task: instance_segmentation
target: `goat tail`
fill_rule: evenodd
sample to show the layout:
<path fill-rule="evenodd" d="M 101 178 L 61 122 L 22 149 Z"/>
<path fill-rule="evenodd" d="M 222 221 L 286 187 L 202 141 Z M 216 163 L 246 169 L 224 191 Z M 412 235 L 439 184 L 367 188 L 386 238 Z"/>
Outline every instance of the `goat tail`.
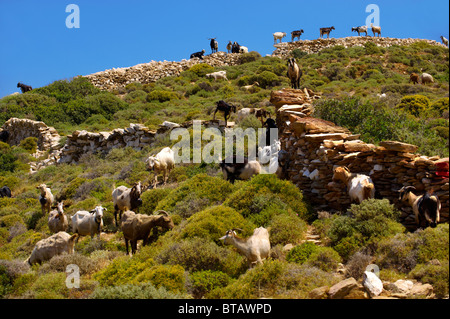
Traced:
<path fill-rule="evenodd" d="M 364 186 L 364 198 L 366 199 L 373 198 L 374 188 L 375 190 L 374 184 L 371 183 Z"/>

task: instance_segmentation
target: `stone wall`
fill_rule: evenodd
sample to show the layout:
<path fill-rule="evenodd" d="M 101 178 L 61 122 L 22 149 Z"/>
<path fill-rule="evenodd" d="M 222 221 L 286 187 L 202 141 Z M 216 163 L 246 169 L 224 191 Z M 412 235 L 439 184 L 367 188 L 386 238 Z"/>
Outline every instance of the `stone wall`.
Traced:
<path fill-rule="evenodd" d="M 393 45 L 409 45 L 418 42 L 425 42 L 432 45 L 447 47 L 442 44 L 433 40 L 418 39 L 408 38 L 404 39 L 383 37 L 367 37 L 363 36 L 359 37 L 353 36 L 353 37 L 306 40 L 302 40 L 294 42 L 285 42 L 273 45 L 276 49 L 272 54 L 272 56 L 276 56 L 282 58 L 286 58 L 292 50 L 297 49 L 309 53 L 316 53 L 326 48 L 327 48 L 339 45 L 346 48 L 356 46 L 364 46 L 365 43 L 372 42 L 381 47 L 389 47 Z"/>
<path fill-rule="evenodd" d="M 345 185 L 339 181 L 332 181 L 333 167 L 344 165 L 352 172 L 370 175 L 375 185 L 377 198 L 386 198 L 398 208 L 402 210 L 401 219 L 404 225 L 410 229 L 414 229 L 414 218 L 411 208 L 406 204 L 399 202 L 397 190 L 404 186 L 415 186 L 420 193 L 433 189 L 442 203 L 441 216 L 441 221 L 449 221 L 449 197 L 448 158 L 429 157 L 416 154 L 418 146 L 392 141 L 381 142 L 378 147 L 359 140 L 359 135 L 354 135 L 346 129 L 338 126 L 330 122 L 312 117 L 313 112 L 303 91 L 297 90 L 298 97 L 297 101 L 305 100 L 305 104 L 293 105 L 280 98 L 284 90 L 272 92 L 271 102 L 277 107 L 277 122 L 279 129 L 282 149 L 288 152 L 288 160 L 287 177 L 302 190 L 305 197 L 319 209 L 341 211 L 345 211 L 351 203 Z M 287 89 L 287 94 L 294 95 L 296 90 Z M 441 166 L 447 167 L 441 172 Z"/>
<path fill-rule="evenodd" d="M 121 68 L 115 68 L 84 76 L 89 79 L 93 85 L 101 89 L 110 91 L 125 87 L 128 83 L 139 82 L 143 84 L 151 83 L 168 76 L 177 76 L 184 71 L 199 63 L 205 63 L 214 67 L 229 66 L 240 64 L 240 58 L 241 54 L 236 53 L 228 54 L 224 52 L 217 52 L 203 57 L 203 60 L 196 58 L 177 62 L 173 61 L 153 61 L 129 67 Z"/>

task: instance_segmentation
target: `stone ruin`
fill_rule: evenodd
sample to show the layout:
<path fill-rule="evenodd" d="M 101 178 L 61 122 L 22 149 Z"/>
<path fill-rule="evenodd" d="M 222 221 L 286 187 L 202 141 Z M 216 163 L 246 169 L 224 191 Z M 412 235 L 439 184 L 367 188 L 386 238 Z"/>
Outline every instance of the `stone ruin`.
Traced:
<path fill-rule="evenodd" d="M 312 117 L 314 110 L 310 103 L 315 96 L 311 94 L 306 95 L 302 90 L 285 89 L 278 91 L 273 91 L 270 100 L 275 106 L 277 111 L 277 123 L 282 150 L 287 151 L 289 164 L 287 170 L 287 178 L 301 189 L 306 199 L 319 209 L 324 210 L 345 211 L 351 204 L 345 185 L 341 182 L 332 181 L 333 171 L 334 166 L 347 166 L 351 172 L 366 174 L 371 177 L 375 185 L 377 198 L 386 198 L 402 211 L 401 221 L 409 229 L 415 229 L 414 217 L 411 207 L 399 201 L 398 190 L 403 186 L 414 186 L 420 193 L 433 189 L 438 196 L 442 204 L 441 215 L 441 221 L 448 222 L 449 216 L 449 180 L 448 176 L 449 164 L 449 158 L 429 157 L 416 154 L 418 147 L 414 145 L 391 141 L 380 142 L 378 146 L 361 141 L 358 135 L 353 134 L 348 130 L 338 126 L 333 123 Z"/>

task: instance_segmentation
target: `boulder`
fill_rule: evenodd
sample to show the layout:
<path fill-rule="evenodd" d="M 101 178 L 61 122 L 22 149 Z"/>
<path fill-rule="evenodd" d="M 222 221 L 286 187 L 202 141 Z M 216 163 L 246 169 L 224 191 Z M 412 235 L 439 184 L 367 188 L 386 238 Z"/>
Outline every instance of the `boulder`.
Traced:
<path fill-rule="evenodd" d="M 383 283 L 375 273 L 370 271 L 365 271 L 363 274 L 363 285 L 368 293 L 370 297 L 372 297 L 380 295 L 383 290 Z"/>
<path fill-rule="evenodd" d="M 330 299 L 342 299 L 346 296 L 354 289 L 358 287 L 357 281 L 352 277 L 349 278 L 344 280 L 332 286 L 329 290 L 328 294 Z"/>

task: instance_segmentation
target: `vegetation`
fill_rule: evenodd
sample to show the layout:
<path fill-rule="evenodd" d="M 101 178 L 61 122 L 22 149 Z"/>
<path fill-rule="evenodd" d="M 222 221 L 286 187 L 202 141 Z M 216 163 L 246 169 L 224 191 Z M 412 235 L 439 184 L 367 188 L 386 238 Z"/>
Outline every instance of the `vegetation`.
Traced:
<path fill-rule="evenodd" d="M 338 281 L 335 270 L 343 262 L 351 275 L 359 279 L 367 264 L 375 263 L 381 267 L 381 279 L 410 278 L 432 284 L 438 297 L 448 296 L 448 224 L 409 234 L 398 221 L 399 213 L 387 200 L 370 200 L 320 220 L 300 190 L 291 182 L 277 179 L 274 175 L 259 175 L 246 182 L 231 184 L 223 179 L 218 164 L 180 164 L 170 173 L 168 186 L 145 191 L 140 213 L 151 214 L 160 209 L 168 211 L 176 224 L 173 230 L 159 234 L 145 247 L 139 245 L 137 255 L 125 257 L 125 247 L 121 232 L 115 227 L 111 194 L 113 185 L 131 185 L 139 180 L 148 185 L 153 176 L 146 170 L 144 161 L 148 155 L 174 143 L 165 138 L 139 152 L 131 148 L 114 149 L 107 154 L 84 155 L 77 165 L 64 164 L 49 166 L 30 176 L 29 165 L 38 142 L 31 137 L 14 147 L 0 141 L 0 184 L 11 188 L 14 198 L 0 198 L 0 298 L 308 298 L 311 289 L 332 285 Z M 448 49 L 417 43 L 412 45 L 381 48 L 372 45 L 350 48 L 332 47 L 314 55 L 298 51 L 292 52 L 303 71 L 301 85 L 323 93 L 323 99 L 316 103 L 316 115 L 346 127 L 366 141 L 374 143 L 390 139 L 416 144 L 421 154 L 448 156 Z M 252 52 L 242 56 L 242 65 L 216 68 L 201 63 L 175 77 L 166 77 L 152 84 L 132 83 L 116 92 L 102 92 L 82 77 L 57 82 L 24 94 L 6 97 L 0 100 L 0 124 L 13 117 L 41 120 L 65 136 L 75 130 L 105 131 L 128 126 L 130 122 L 143 124 L 154 130 L 165 120 L 181 123 L 193 119 L 210 119 L 216 100 L 223 99 L 239 107 L 266 107 L 274 117 L 275 111 L 268 101 L 272 90 L 290 86 L 284 61 Z M 42 183 L 49 185 L 57 199 L 65 201 L 67 215 L 102 204 L 108 209 L 104 217 L 104 232 L 100 239 L 81 238 L 75 247 L 76 254 L 58 256 L 47 262 L 29 267 L 23 264 L 37 241 L 50 235 L 46 217 L 41 213 L 36 186 Z M 273 254 L 266 262 L 249 270 L 245 258 L 232 246 L 225 246 L 219 239 L 230 228 L 240 228 L 242 238 L 251 235 L 255 227 L 269 227 Z M 65 286 L 66 266 L 74 263 L 80 267 L 81 288 L 69 289 Z M 433 75 L 435 83 L 427 86 L 410 84 L 407 73 L 421 70 Z M 229 82 L 209 80 L 204 74 L 222 69 L 226 70 Z M 304 240 L 310 227 L 319 233 L 323 247 Z M 240 127 L 260 127 L 260 121 L 250 116 Z M 241 87 L 257 81 L 261 85 L 249 93 Z M 282 249 L 287 243 L 295 246 L 289 251 Z M 386 98 L 378 98 L 380 93 L 386 93 Z"/>

